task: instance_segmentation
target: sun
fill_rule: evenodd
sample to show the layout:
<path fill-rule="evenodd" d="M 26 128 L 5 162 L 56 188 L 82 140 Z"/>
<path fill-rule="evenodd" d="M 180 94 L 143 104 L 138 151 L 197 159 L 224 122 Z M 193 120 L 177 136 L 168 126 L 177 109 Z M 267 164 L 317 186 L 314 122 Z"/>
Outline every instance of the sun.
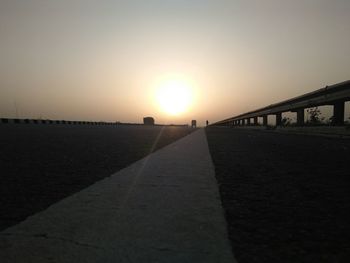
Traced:
<path fill-rule="evenodd" d="M 170 115 L 178 115 L 187 111 L 188 111 L 191 104 L 193 100 L 193 92 L 190 83 L 184 80 L 180 79 L 168 79 L 161 82 L 158 86 L 156 93 L 156 100 L 161 110 L 166 113 Z"/>

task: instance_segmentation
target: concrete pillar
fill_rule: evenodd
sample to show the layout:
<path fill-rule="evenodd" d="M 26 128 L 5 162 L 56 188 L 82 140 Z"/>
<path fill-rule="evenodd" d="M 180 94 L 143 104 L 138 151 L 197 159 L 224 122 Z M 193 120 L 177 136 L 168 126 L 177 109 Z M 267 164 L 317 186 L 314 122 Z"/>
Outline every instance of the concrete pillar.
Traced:
<path fill-rule="evenodd" d="M 304 117 L 305 119 L 304 109 L 299 109 L 296 111 L 297 115 L 297 125 L 299 126 L 303 126 L 305 122 Z"/>
<path fill-rule="evenodd" d="M 335 125 L 343 125 L 344 123 L 344 112 L 345 102 L 343 101 L 338 101 L 333 104 L 333 115 L 332 124 Z"/>
<path fill-rule="evenodd" d="M 266 126 L 268 125 L 268 115 L 261 116 L 263 117 L 263 125 Z"/>
<path fill-rule="evenodd" d="M 247 118 L 247 125 L 250 125 L 251 124 L 250 119 L 251 118 Z"/>
<path fill-rule="evenodd" d="M 281 126 L 282 124 L 282 113 L 276 113 L 276 126 Z"/>
<path fill-rule="evenodd" d="M 254 117 L 254 125 L 256 125 L 257 127 L 258 123 L 258 117 Z"/>

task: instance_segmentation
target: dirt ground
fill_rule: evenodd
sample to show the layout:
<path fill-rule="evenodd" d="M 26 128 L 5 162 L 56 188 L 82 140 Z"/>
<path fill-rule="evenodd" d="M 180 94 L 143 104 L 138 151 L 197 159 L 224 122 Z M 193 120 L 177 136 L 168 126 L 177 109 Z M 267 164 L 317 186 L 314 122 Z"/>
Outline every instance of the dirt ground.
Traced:
<path fill-rule="evenodd" d="M 272 132 L 213 127 L 206 129 L 211 154 L 215 165 L 217 179 L 228 225 L 230 239 L 232 243 L 233 251 L 239 263 L 270 262 L 318 262 L 350 262 L 350 140 L 301 135 L 281 134 Z"/>
<path fill-rule="evenodd" d="M 23 220 L 30 215 L 42 210 L 54 203 L 108 176 L 145 156 L 151 152 L 164 146 L 190 133 L 192 128 L 169 126 L 164 128 L 157 126 L 120 126 L 54 125 L 17 124 L 2 124 L 0 128 L 0 198 L 0 231 Z"/>

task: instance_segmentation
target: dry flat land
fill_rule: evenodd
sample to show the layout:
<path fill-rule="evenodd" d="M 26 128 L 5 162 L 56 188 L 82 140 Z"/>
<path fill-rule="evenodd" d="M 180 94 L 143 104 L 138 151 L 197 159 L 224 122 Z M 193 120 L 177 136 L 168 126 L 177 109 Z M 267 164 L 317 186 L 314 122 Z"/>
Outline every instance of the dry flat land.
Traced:
<path fill-rule="evenodd" d="M 222 200 L 228 222 L 229 234 L 235 255 L 239 263 L 270 262 L 318 262 L 350 262 L 350 140 L 299 135 L 283 134 L 251 130 L 210 127 L 206 129 L 211 154 L 214 162 Z"/>
<path fill-rule="evenodd" d="M 112 127 L 114 126 L 60 125 L 6 124 L 0 126 L 0 166 L 1 172 L 0 197 L 0 230 L 15 224 L 23 220 L 28 216 L 44 209 L 50 205 L 106 177 L 145 156 L 151 152 L 164 146 L 190 133 L 192 129 L 185 127 L 179 127 L 171 126 L 167 127 L 127 126 Z"/>

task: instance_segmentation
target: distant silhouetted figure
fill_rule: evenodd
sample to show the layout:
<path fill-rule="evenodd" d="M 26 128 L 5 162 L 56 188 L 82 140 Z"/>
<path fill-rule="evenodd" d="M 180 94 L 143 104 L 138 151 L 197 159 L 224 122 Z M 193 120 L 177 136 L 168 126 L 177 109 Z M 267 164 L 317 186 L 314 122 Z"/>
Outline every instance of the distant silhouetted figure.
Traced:
<path fill-rule="evenodd" d="M 209 124 L 209 121 L 207 119 L 206 121 L 206 126 L 210 125 Z"/>
<path fill-rule="evenodd" d="M 191 126 L 192 128 L 196 128 L 196 120 L 192 120 L 191 122 Z"/>

